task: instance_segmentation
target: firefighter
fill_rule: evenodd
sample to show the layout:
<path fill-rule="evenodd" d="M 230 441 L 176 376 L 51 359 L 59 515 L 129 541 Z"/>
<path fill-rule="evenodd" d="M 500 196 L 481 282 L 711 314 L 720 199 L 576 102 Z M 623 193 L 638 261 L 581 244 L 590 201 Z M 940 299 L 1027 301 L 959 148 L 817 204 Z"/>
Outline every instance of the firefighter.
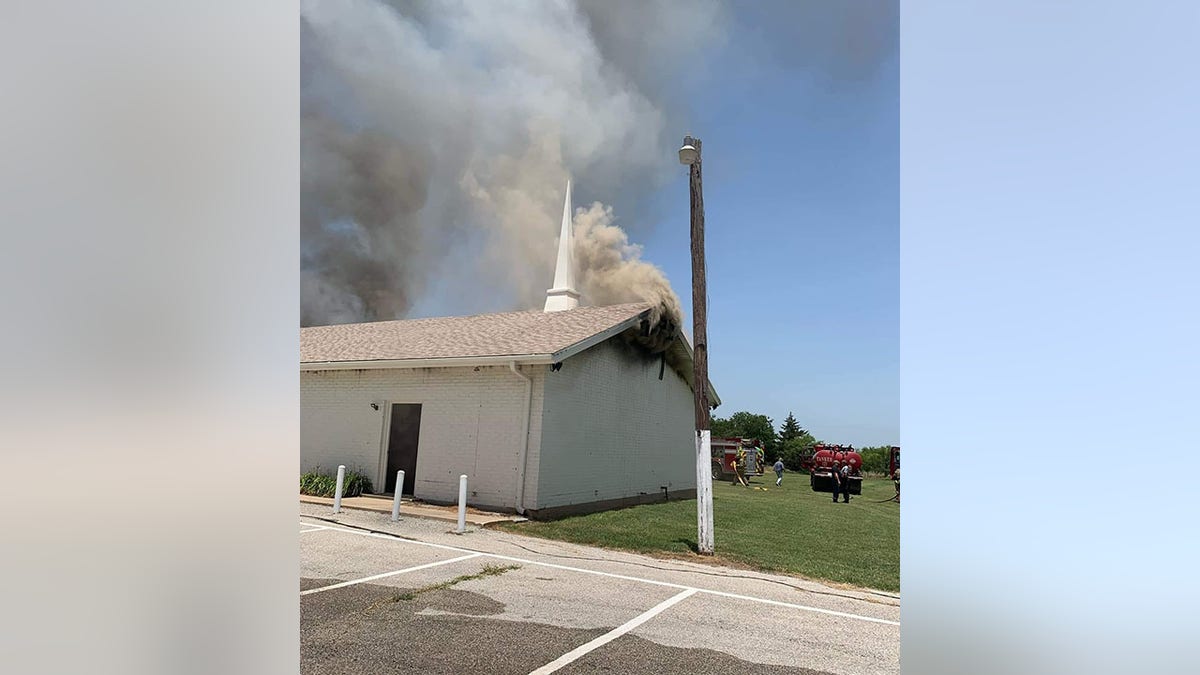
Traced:
<path fill-rule="evenodd" d="M 735 482 L 748 487 L 748 481 L 743 477 L 746 470 L 746 465 L 747 453 L 743 446 L 739 443 L 736 454 L 734 466 L 735 472 Z"/>
<path fill-rule="evenodd" d="M 833 493 L 832 500 L 835 504 L 838 502 L 839 491 L 842 489 L 842 481 L 839 469 L 840 469 L 840 462 L 835 461 L 833 464 L 831 473 L 834 480 L 833 481 L 832 489 Z"/>
<path fill-rule="evenodd" d="M 843 464 L 840 472 L 842 480 L 841 482 L 844 499 L 844 503 L 849 503 L 850 499 L 850 488 L 849 490 L 851 469 L 849 462 Z"/>

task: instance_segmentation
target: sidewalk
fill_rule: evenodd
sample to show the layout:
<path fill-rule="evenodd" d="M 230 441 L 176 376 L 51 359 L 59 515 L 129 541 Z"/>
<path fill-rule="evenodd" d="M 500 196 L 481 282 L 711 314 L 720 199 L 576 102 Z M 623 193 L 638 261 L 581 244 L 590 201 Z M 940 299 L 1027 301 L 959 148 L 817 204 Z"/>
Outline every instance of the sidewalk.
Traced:
<path fill-rule="evenodd" d="M 441 506 L 417 502 L 415 503 L 409 498 L 402 498 L 400 518 L 412 517 L 427 518 L 457 522 L 457 506 Z M 341 503 L 342 509 L 353 509 L 380 512 L 390 514 L 393 506 L 393 498 L 385 495 L 364 495 L 357 497 L 343 497 Z M 466 522 L 473 525 L 482 526 L 498 522 L 521 522 L 528 519 L 518 515 L 482 511 L 469 506 L 466 510 Z M 333 499 L 300 494 L 300 502 L 304 503 L 325 505 L 332 509 Z"/>

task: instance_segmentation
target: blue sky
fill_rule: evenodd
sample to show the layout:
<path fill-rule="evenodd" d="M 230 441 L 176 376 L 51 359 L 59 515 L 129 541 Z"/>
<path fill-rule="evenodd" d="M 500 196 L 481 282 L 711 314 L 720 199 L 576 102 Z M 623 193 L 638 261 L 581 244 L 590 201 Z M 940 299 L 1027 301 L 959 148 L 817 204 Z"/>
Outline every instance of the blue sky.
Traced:
<path fill-rule="evenodd" d="M 829 44 L 802 47 L 788 20 L 775 24 L 765 12 L 755 16 L 735 15 L 724 45 L 710 56 L 709 68 L 688 102 L 689 132 L 703 140 L 709 309 L 710 375 L 724 402 L 717 416 L 745 410 L 769 415 L 778 425 L 789 412 L 819 439 L 859 446 L 899 443 L 899 84 L 897 27 L 891 23 L 892 41 L 877 44 L 865 62 L 846 63 L 852 56 Z M 659 223 L 637 242 L 644 244 L 644 258 L 662 267 L 684 303 L 690 333 L 691 310 L 687 171 L 680 165 L 676 180 L 657 194 Z"/>

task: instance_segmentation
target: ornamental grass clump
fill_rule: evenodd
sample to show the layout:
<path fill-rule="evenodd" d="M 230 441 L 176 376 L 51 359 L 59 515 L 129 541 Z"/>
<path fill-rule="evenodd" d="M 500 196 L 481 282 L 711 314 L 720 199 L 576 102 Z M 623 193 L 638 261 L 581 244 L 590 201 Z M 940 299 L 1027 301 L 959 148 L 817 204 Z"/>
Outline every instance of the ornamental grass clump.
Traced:
<path fill-rule="evenodd" d="M 336 475 L 321 473 L 319 469 L 315 471 L 306 473 L 300 477 L 300 493 L 306 495 L 331 498 L 335 497 L 336 485 Z M 365 493 L 373 492 L 371 480 L 359 471 L 353 470 L 346 470 L 343 486 L 343 497 L 355 497 Z"/>

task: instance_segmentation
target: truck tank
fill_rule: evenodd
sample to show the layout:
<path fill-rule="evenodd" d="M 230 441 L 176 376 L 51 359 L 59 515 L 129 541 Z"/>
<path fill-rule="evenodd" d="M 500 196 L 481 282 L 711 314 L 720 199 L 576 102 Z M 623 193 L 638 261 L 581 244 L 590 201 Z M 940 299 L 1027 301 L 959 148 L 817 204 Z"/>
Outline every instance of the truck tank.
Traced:
<path fill-rule="evenodd" d="M 816 451 L 811 458 L 810 483 L 813 491 L 832 493 L 836 482 L 833 476 L 834 465 L 849 464 L 851 471 L 849 486 L 849 494 L 854 495 L 861 495 L 862 475 L 861 476 L 862 456 L 851 448 L 844 448 L 840 446 L 817 446 Z"/>

